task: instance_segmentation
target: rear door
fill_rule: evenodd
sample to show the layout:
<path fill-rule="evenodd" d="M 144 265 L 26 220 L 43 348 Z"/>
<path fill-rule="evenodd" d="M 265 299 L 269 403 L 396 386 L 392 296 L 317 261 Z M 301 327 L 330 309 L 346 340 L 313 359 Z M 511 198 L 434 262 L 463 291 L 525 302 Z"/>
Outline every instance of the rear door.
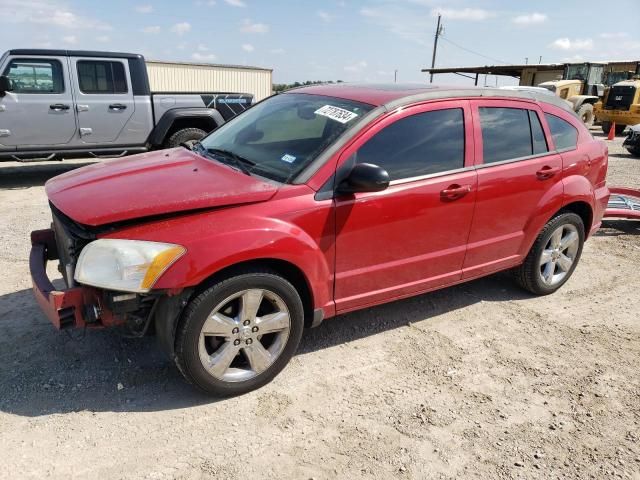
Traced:
<path fill-rule="evenodd" d="M 478 192 L 475 211 L 464 268 L 463 278 L 471 278 L 507 268 L 518 264 L 526 254 L 530 244 L 537 234 L 537 225 L 541 218 L 547 218 L 561 207 L 563 190 L 562 183 L 562 157 L 546 142 L 550 136 L 542 112 L 535 103 L 506 100 L 476 100 L 471 102 L 474 116 L 476 155 L 476 166 L 478 174 Z"/>
<path fill-rule="evenodd" d="M 469 104 L 465 101 L 446 101 L 406 108 L 387 117 L 369 130 L 341 155 L 342 170 L 356 163 L 372 163 L 386 169 L 390 175 L 391 185 L 383 192 L 340 195 L 335 198 L 336 243 L 335 298 L 338 311 L 345 311 L 442 286 L 460 279 L 473 212 L 476 192 L 476 173 L 473 167 L 473 142 Z"/>
<path fill-rule="evenodd" d="M 78 118 L 79 134 L 76 143 L 81 145 L 86 144 L 119 144 L 118 139 L 134 112 L 135 105 L 130 78 L 129 67 L 127 59 L 103 58 L 71 57 L 71 69 L 76 97 L 76 107 Z"/>
<path fill-rule="evenodd" d="M 1 73 L 10 78 L 14 90 L 0 97 L 0 145 L 8 147 L 16 147 L 18 151 L 30 147 L 46 147 L 67 145 L 75 134 L 76 122 L 73 106 L 72 90 L 69 80 L 67 57 L 40 56 L 34 57 L 9 57 L 7 65 Z"/>

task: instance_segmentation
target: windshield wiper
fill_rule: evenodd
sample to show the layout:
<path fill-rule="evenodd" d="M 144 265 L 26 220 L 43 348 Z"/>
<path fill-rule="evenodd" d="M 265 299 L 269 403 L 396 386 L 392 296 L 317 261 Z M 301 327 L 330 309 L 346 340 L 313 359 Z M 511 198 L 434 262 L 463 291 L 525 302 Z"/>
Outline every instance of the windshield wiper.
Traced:
<path fill-rule="evenodd" d="M 247 166 L 251 167 L 255 166 L 255 163 L 228 150 L 213 148 L 207 148 L 203 146 L 201 147 L 208 153 L 221 156 L 228 158 L 232 160 L 234 166 L 245 174 L 247 175 L 251 175 L 251 171 Z"/>

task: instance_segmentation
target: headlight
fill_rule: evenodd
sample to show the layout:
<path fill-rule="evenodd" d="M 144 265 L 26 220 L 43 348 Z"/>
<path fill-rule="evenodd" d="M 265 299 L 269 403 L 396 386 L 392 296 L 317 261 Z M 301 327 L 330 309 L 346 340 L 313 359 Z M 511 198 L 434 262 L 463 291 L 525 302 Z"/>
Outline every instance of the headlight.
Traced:
<path fill-rule="evenodd" d="M 78 283 L 108 289 L 141 293 L 148 292 L 165 270 L 187 251 L 184 247 L 172 244 L 144 241 L 111 239 L 99 239 L 90 243 L 82 250 L 77 263 L 74 278 Z"/>

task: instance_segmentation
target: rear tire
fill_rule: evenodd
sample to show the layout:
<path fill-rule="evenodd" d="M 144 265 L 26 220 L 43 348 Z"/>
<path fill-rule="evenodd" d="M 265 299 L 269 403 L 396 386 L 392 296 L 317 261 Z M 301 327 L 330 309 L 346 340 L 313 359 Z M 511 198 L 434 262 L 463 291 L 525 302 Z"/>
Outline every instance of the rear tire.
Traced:
<path fill-rule="evenodd" d="M 294 286 L 276 273 L 265 269 L 252 269 L 216 283 L 193 299 L 186 308 L 176 334 L 175 349 L 177 366 L 187 380 L 207 393 L 217 396 L 230 396 L 244 394 L 261 387 L 270 382 L 286 365 L 294 354 L 299 344 L 304 326 L 304 311 L 301 299 Z"/>
<path fill-rule="evenodd" d="M 576 113 L 580 117 L 587 127 L 592 127 L 594 120 L 594 113 L 592 104 L 583 104 Z"/>
<path fill-rule="evenodd" d="M 632 155 L 638 157 L 640 157 L 640 148 L 627 148 L 628 152 Z"/>
<path fill-rule="evenodd" d="M 523 288 L 536 295 L 547 295 L 554 292 L 567 282 L 573 273 L 580 259 L 585 239 L 585 228 L 581 217 L 574 213 L 561 213 L 550 220 L 541 231 L 533 245 L 523 264 L 514 270 L 516 282 Z"/>
<path fill-rule="evenodd" d="M 176 148 L 182 144 L 186 144 L 190 147 L 198 141 L 205 137 L 208 133 L 203 130 L 198 128 L 186 128 L 177 131 L 171 135 L 165 143 L 165 148 Z"/>

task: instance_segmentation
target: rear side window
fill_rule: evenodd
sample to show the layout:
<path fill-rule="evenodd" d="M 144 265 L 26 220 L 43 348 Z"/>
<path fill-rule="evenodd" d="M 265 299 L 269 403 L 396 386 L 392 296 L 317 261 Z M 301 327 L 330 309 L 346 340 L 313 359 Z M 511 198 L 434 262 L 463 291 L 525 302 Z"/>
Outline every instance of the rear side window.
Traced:
<path fill-rule="evenodd" d="M 124 66 L 121 62 L 107 61 L 78 61 L 77 64 L 79 87 L 81 92 L 87 94 L 116 94 L 127 93 L 128 91 Z"/>
<path fill-rule="evenodd" d="M 524 109 L 493 107 L 479 107 L 483 142 L 483 159 L 485 164 L 493 163 L 521 158 L 543 153 L 548 151 L 546 142 L 539 118 L 535 112 Z"/>
<path fill-rule="evenodd" d="M 413 115 L 399 120 L 383 129 L 362 146 L 357 153 L 357 162 L 375 164 L 387 170 L 392 181 L 464 168 L 465 135 L 464 130 L 464 115 L 462 109 L 444 109 Z"/>
<path fill-rule="evenodd" d="M 545 117 L 554 140 L 556 150 L 575 149 L 577 145 L 578 133 L 577 129 L 568 122 L 552 114 L 545 113 Z"/>
<path fill-rule="evenodd" d="M 13 59 L 3 74 L 10 79 L 13 89 L 13 93 L 22 94 L 57 94 L 65 92 L 64 85 L 62 67 L 59 61 L 55 60 L 33 59 Z"/>

